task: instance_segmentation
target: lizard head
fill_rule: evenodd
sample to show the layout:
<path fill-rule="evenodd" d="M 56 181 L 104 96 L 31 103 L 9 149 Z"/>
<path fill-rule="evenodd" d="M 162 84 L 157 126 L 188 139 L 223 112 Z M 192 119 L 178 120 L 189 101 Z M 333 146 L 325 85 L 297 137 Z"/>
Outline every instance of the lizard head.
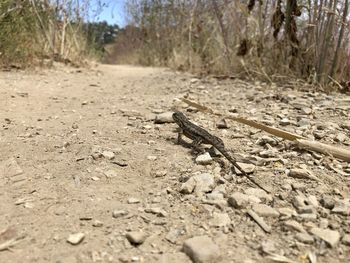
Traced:
<path fill-rule="evenodd" d="M 187 118 L 182 112 L 176 111 L 172 114 L 172 117 L 176 124 L 177 123 L 180 127 L 182 123 L 186 120 L 187 120 Z"/>

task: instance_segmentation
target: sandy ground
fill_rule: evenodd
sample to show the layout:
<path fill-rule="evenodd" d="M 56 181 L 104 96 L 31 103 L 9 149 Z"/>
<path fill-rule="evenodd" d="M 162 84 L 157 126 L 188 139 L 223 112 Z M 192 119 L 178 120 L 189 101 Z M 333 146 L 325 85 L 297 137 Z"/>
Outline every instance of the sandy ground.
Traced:
<path fill-rule="evenodd" d="M 93 69 L 77 69 L 58 66 L 54 69 L 34 72 L 0 72 L 0 262 L 192 262 L 183 251 L 183 244 L 189 238 L 206 235 L 216 244 L 220 255 L 208 262 L 272 262 L 273 255 L 284 256 L 295 262 L 350 262 L 350 208 L 349 200 L 350 164 L 319 154 L 313 154 L 296 149 L 288 143 L 252 128 L 230 121 L 228 129 L 217 129 L 218 118 L 190 110 L 176 98 L 186 96 L 221 111 L 231 111 L 278 127 L 349 149 L 349 128 L 345 125 L 349 119 L 350 97 L 345 95 L 328 95 L 312 92 L 299 92 L 292 89 L 234 80 L 197 79 L 187 74 L 172 72 L 167 69 L 101 65 Z M 225 167 L 215 160 L 207 165 L 196 164 L 194 152 L 176 143 L 176 127 L 174 123 L 154 124 L 154 117 L 160 113 L 173 111 L 174 107 L 186 113 L 190 119 L 223 139 L 236 156 L 254 161 L 256 165 L 254 175 L 257 180 L 271 188 L 271 193 L 265 196 L 255 191 L 256 187 L 243 177 L 234 175 Z M 190 177 L 204 173 L 211 174 L 216 181 L 209 189 L 186 194 L 181 190 Z M 256 207 L 248 201 L 238 208 L 226 203 L 233 193 L 249 193 L 268 207 Z M 249 209 L 256 210 L 271 228 L 271 233 L 266 233 L 246 213 Z M 309 170 L 318 180 L 288 176 L 288 171 L 295 168 Z M 130 243 L 125 234 L 140 230 L 145 236 L 138 247 Z M 85 237 L 74 245 L 67 242 L 69 235 L 80 233 Z M 332 245 L 317 234 L 315 229 L 326 229 L 326 236 L 334 237 Z M 309 210 L 298 207 L 298 196 L 310 200 L 304 204 Z M 290 221 L 297 222 L 300 228 L 291 226 Z M 341 206 L 341 213 L 333 207 Z"/>

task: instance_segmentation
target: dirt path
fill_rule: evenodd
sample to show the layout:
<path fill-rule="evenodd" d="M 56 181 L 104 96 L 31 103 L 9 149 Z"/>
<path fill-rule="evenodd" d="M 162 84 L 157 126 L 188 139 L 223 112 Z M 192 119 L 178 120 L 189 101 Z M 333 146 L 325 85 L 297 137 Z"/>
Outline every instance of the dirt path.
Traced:
<path fill-rule="evenodd" d="M 272 189 L 270 194 L 262 194 L 244 178 L 233 175 L 216 160 L 206 165 L 196 164 L 195 156 L 190 150 L 176 144 L 175 124 L 154 124 L 154 118 L 157 114 L 171 111 L 174 106 L 186 112 L 186 108 L 176 99 L 185 95 L 217 109 L 228 110 L 247 116 L 253 116 L 260 121 L 327 142 L 349 147 L 350 126 L 349 121 L 349 96 L 297 92 L 291 89 L 265 86 L 258 83 L 254 85 L 237 80 L 221 81 L 210 79 L 201 80 L 165 69 L 160 69 L 104 65 L 92 70 L 84 69 L 61 68 L 34 73 L 12 72 L 0 72 L 0 262 L 191 262 L 182 250 L 183 242 L 194 236 L 208 236 L 213 244 L 204 243 L 203 248 L 213 254 L 210 262 L 270 262 L 269 253 L 283 255 L 298 262 L 307 262 L 308 255 L 316 256 L 319 262 L 350 262 L 350 211 L 349 194 L 350 180 L 350 164 L 293 149 L 291 145 L 260 132 L 235 123 L 229 123 L 230 129 L 216 129 L 218 120 L 204 114 L 191 111 L 186 113 L 194 121 L 222 138 L 238 157 L 245 157 L 257 165 L 255 175 L 258 180 Z M 266 233 L 245 214 L 248 209 L 254 209 L 272 228 L 271 233 Z M 311 171 L 319 180 L 299 179 L 287 176 L 289 170 L 297 168 Z M 133 231 L 143 231 L 139 247 L 130 243 L 126 237 L 127 233 L 134 235 Z M 84 239 L 77 245 L 68 244 L 67 237 L 77 233 L 84 233 Z M 2 245 L 11 240 L 15 242 L 9 249 L 1 251 Z"/>

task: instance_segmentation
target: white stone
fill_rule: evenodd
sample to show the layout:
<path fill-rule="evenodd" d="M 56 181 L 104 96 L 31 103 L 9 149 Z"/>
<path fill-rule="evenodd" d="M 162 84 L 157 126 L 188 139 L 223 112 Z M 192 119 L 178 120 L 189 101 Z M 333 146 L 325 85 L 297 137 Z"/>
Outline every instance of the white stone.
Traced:
<path fill-rule="evenodd" d="M 220 262 L 221 258 L 220 251 L 219 247 L 212 240 L 212 239 L 207 236 L 198 236 L 186 240 L 183 245 L 183 251 L 191 258 L 194 263 L 207 263 Z"/>

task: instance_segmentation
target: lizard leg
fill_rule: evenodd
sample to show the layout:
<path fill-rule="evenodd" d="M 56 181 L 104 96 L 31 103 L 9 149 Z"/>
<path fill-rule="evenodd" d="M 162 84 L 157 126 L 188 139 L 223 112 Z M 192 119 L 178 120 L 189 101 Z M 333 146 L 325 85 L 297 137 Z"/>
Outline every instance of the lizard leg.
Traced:
<path fill-rule="evenodd" d="M 193 141 L 191 145 L 191 147 L 197 151 L 197 152 L 202 153 L 205 151 L 199 147 L 200 145 L 203 141 L 201 138 L 198 138 L 194 140 Z"/>

